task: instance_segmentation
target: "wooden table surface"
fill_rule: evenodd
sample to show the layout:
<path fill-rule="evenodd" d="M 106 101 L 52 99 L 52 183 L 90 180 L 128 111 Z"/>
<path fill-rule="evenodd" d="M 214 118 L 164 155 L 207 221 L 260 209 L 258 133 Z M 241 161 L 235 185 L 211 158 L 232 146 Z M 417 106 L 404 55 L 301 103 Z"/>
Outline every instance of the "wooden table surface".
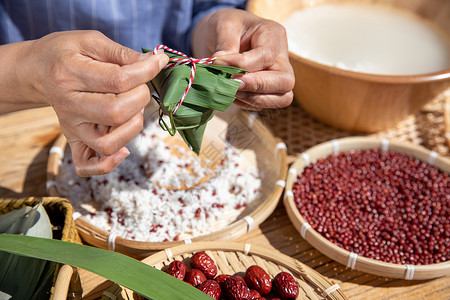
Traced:
<path fill-rule="evenodd" d="M 448 277 L 425 281 L 412 281 L 384 278 L 348 269 L 344 266 L 331 260 L 313 248 L 304 240 L 292 225 L 281 202 L 271 216 L 257 228 L 238 239 L 239 241 L 274 249 L 299 260 L 341 286 L 342 290 L 349 299 L 450 299 L 450 281 Z M 13 113 L 0 116 L 0 141 L 1 145 L 0 156 L 0 197 L 14 197 L 47 196 L 45 185 L 46 179 L 46 168 L 48 153 L 53 141 L 60 132 L 57 118 L 51 108 L 41 108 Z M 103 291 L 112 283 L 94 274 L 80 270 L 85 299 L 98 299 Z"/>

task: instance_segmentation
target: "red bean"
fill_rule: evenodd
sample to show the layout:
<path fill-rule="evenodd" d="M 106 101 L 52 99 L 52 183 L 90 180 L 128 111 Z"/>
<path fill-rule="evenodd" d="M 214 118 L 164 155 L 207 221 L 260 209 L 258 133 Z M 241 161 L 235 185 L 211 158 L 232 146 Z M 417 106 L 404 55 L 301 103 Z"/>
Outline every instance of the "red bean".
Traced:
<path fill-rule="evenodd" d="M 450 259 L 450 216 L 450 182 L 448 174 L 426 163 L 409 156 L 395 152 L 372 149 L 346 152 L 320 159 L 315 163 L 309 165 L 298 177 L 293 187 L 294 198 L 298 209 L 312 227 L 330 241 L 349 251 L 368 257 L 392 263 L 413 264 L 426 264 L 442 262 Z"/>

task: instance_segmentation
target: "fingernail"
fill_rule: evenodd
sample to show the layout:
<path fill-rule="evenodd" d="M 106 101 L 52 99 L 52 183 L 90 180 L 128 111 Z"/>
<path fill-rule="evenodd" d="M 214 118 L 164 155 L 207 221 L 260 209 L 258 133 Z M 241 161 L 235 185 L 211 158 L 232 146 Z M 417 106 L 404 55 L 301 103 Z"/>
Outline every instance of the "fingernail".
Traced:
<path fill-rule="evenodd" d="M 159 53 L 156 55 L 160 56 L 159 59 L 159 68 L 161 69 L 165 67 L 167 65 L 168 61 L 168 56 L 163 53 Z"/>
<path fill-rule="evenodd" d="M 225 61 L 219 58 L 217 58 L 214 62 L 215 65 L 219 65 L 228 66 L 229 64 Z"/>
<path fill-rule="evenodd" d="M 169 59 L 167 55 L 165 54 L 163 50 L 158 50 L 156 54 L 152 54 L 154 53 L 152 52 L 143 53 L 142 59 L 158 59 L 158 64 L 160 69 L 162 69 L 167 63 Z"/>
<path fill-rule="evenodd" d="M 129 150 L 125 147 L 122 147 L 119 151 L 117 155 L 115 156 L 114 161 L 115 163 L 119 164 L 130 154 Z"/>
<path fill-rule="evenodd" d="M 154 51 L 149 51 L 145 53 L 142 54 L 148 56 L 152 55 L 156 55 L 164 53 L 164 50 L 162 49 L 160 49 L 156 51 L 156 54 L 154 54 Z"/>
<path fill-rule="evenodd" d="M 237 74 L 231 77 L 231 78 L 236 81 L 240 83 L 239 90 L 242 90 L 245 86 L 246 85 L 244 81 L 242 80 L 243 76 L 242 74 Z"/>
<path fill-rule="evenodd" d="M 213 56 L 218 57 L 223 56 L 231 53 L 228 51 L 221 50 L 223 51 L 219 51 L 215 52 Z"/>
<path fill-rule="evenodd" d="M 239 88 L 240 89 L 244 88 L 245 84 L 245 82 L 240 79 L 233 79 L 236 81 L 240 83 Z"/>

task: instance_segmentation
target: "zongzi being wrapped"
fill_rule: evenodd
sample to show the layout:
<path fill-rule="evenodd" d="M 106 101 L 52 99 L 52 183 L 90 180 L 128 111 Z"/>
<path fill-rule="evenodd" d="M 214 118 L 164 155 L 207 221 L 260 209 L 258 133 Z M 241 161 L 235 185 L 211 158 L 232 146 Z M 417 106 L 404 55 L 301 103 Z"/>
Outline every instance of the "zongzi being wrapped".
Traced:
<path fill-rule="evenodd" d="M 161 45 L 152 50 L 155 52 L 160 49 L 166 50 L 169 57 L 169 62 L 163 70 L 150 82 L 157 95 L 157 100 L 160 107 L 160 117 L 159 121 L 162 128 L 167 131 L 173 136 L 178 131 L 190 149 L 199 154 L 203 136 L 207 123 L 214 115 L 215 110 L 225 111 L 233 102 L 240 83 L 232 78 L 233 75 L 244 74 L 248 71 L 238 68 L 229 66 L 213 65 L 214 57 L 199 59 L 191 58 L 182 53 Z M 169 124 L 164 120 L 164 115 L 168 116 Z M 143 52 L 152 51 L 143 48 Z"/>

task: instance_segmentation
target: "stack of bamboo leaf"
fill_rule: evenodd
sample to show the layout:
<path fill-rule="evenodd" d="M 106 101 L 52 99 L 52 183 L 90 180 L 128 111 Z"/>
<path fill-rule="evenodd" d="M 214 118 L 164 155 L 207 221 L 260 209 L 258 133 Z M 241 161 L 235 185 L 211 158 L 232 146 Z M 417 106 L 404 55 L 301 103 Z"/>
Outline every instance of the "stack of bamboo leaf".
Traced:
<path fill-rule="evenodd" d="M 36 299 L 49 298 L 49 292 L 51 288 L 54 274 L 56 268 L 56 264 L 51 262 L 28 257 L 19 256 L 0 251 L 0 300 L 15 299 Z M 0 233 L 5 233 L 38 237 L 45 239 L 52 239 L 52 226 L 45 210 L 41 203 L 34 206 L 26 206 L 20 209 L 13 210 L 5 214 L 2 214 L 0 220 Z"/>

